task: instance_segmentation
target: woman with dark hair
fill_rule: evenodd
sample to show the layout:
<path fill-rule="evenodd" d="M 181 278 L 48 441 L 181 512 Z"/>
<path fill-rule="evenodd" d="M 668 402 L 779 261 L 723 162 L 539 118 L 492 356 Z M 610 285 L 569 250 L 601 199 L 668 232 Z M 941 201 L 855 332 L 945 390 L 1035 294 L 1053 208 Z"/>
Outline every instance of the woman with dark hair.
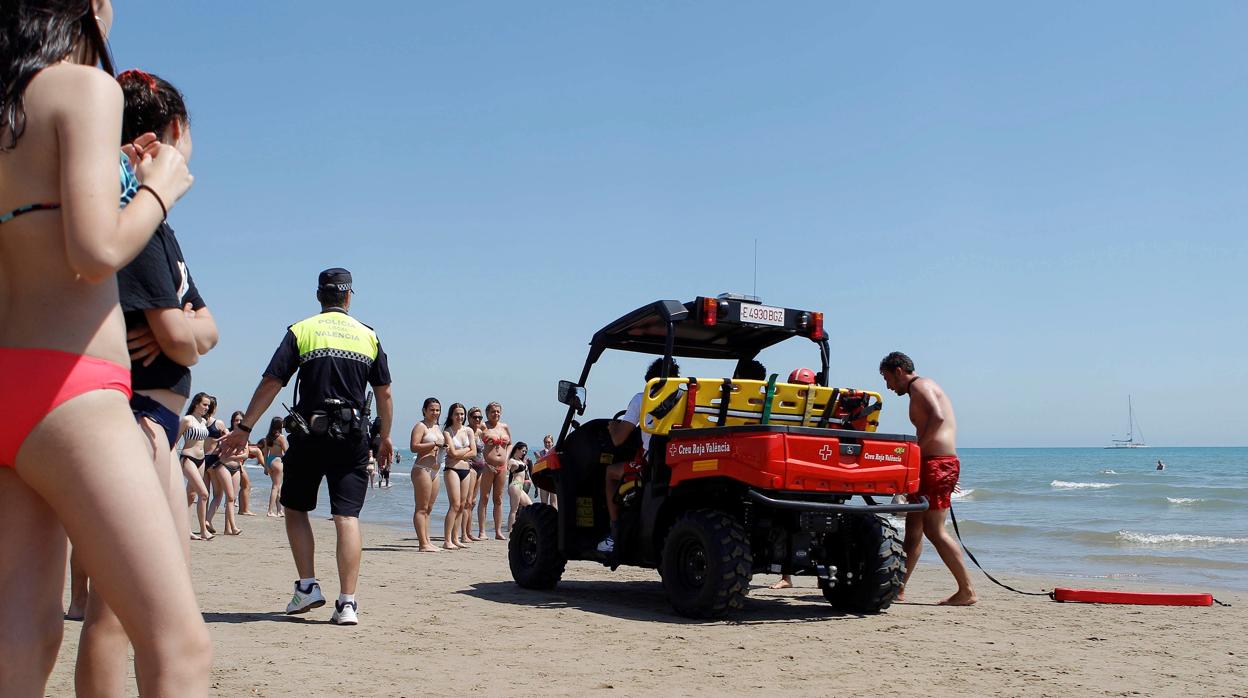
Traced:
<path fill-rule="evenodd" d="M 430 515 L 437 497 L 438 485 L 436 476 L 438 451 L 445 447 L 445 438 L 438 424 L 441 410 L 440 401 L 431 397 L 425 400 L 422 406 L 423 420 L 416 424 L 411 433 L 410 449 L 416 454 L 411 476 L 415 493 L 415 510 L 413 516 L 413 525 L 418 537 L 420 552 L 438 552 L 430 538 L 429 525 Z"/>
<path fill-rule="evenodd" d="M 284 517 L 279 498 L 283 480 L 283 457 L 289 447 L 286 437 L 282 434 L 284 423 L 282 418 L 276 416 L 271 419 L 269 431 L 260 444 L 264 459 L 264 467 L 272 483 L 268 501 L 267 516 L 274 517 Z"/>
<path fill-rule="evenodd" d="M 61 593 L 65 568 L 65 530 L 93 584 L 93 598 L 115 611 L 134 646 L 139 693 L 154 695 L 206 695 L 212 645 L 195 599 L 180 537 L 167 494 L 172 468 L 152 469 L 157 457 L 127 404 L 132 393 L 129 355 L 115 274 L 143 249 L 169 209 L 192 184 L 182 153 L 163 144 L 142 155 L 133 171 L 121 161 L 122 93 L 114 78 L 105 40 L 113 15 L 109 0 L 6 0 L 0 4 L 0 288 L 4 289 L 0 312 L 0 402 L 8 406 L 0 441 L 0 595 L 10 612 L 0 637 L 0 684 L 8 695 L 41 695 L 55 659 L 63 627 Z M 122 693 L 119 683 L 99 691 Z M 129 204 L 118 212 L 118 199 Z"/>
<path fill-rule="evenodd" d="M 190 537 L 195 540 L 210 540 L 214 537 L 206 515 L 209 492 L 205 483 L 206 467 L 205 445 L 211 434 L 211 421 L 216 408 L 216 399 L 200 391 L 190 402 L 186 415 L 181 418 L 178 435 L 183 439 L 183 446 L 179 454 L 182 467 L 182 474 L 186 480 L 186 494 L 188 507 L 193 498 L 200 527 L 199 531 Z"/>
<path fill-rule="evenodd" d="M 508 458 L 509 481 L 507 486 L 510 502 L 510 511 L 508 519 L 508 533 L 512 530 L 519 509 L 532 504 L 530 496 L 525 492 L 524 487 L 528 480 L 528 465 L 527 461 L 528 447 L 526 443 L 521 441 L 514 445 Z"/>
<path fill-rule="evenodd" d="M 486 408 L 486 419 L 481 432 L 481 438 L 484 445 L 484 456 L 487 467 L 482 477 L 480 488 L 481 493 L 478 508 L 478 535 L 483 535 L 486 508 L 488 502 L 493 501 L 494 532 L 496 540 L 507 540 L 502 533 L 502 496 L 506 481 L 508 455 L 511 442 L 511 433 L 508 425 L 501 422 L 502 406 L 497 402 L 490 402 Z"/>
<path fill-rule="evenodd" d="M 242 516 L 255 516 L 250 507 L 250 495 L 251 483 L 249 474 L 245 466 L 246 460 L 254 458 L 258 464 L 263 465 L 263 454 L 260 450 L 259 444 L 250 445 L 243 460 L 238 463 L 237 467 L 230 470 L 236 494 L 237 515 Z M 231 417 L 231 431 L 237 428 L 237 425 L 243 421 L 244 412 L 236 411 Z"/>
<path fill-rule="evenodd" d="M 211 531 L 211 523 L 219 506 L 225 499 L 225 535 L 240 535 L 242 530 L 236 525 L 235 506 L 237 500 L 238 474 L 248 454 L 246 450 L 237 455 L 217 456 L 209 470 L 213 481 L 213 495 L 207 511 L 207 520 Z M 235 412 L 231 417 L 231 426 L 224 431 L 228 433 L 236 429 L 243 416 L 242 412 Z"/>
<path fill-rule="evenodd" d="M 461 538 L 464 514 L 469 503 L 468 497 L 476 475 L 467 462 L 476 452 L 473 430 L 465 425 L 465 406 L 455 402 L 450 408 L 443 432 L 447 441 L 444 475 L 448 500 L 448 508 L 444 524 L 444 548 L 453 550 L 468 546 L 468 541 Z"/>
<path fill-rule="evenodd" d="M 213 475 L 214 470 L 219 466 L 220 456 L 218 452 L 218 442 L 228 431 L 223 421 L 215 417 L 217 406 L 217 397 L 211 396 L 212 404 L 206 419 L 208 435 L 204 442 L 204 461 L 200 469 L 210 498 L 217 488 L 216 481 Z M 216 531 L 211 522 L 212 513 L 206 515 L 207 530 L 215 535 Z M 207 509 L 207 499 L 204 505 Z"/>

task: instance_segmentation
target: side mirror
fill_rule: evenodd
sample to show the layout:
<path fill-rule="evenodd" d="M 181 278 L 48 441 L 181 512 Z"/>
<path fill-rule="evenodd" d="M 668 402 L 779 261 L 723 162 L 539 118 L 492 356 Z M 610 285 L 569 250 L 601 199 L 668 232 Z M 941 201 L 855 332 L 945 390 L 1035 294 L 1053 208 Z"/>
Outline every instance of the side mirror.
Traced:
<path fill-rule="evenodd" d="M 558 384 L 558 402 L 573 407 L 578 415 L 583 415 L 586 403 L 587 395 L 585 387 L 576 384 L 570 381 L 562 380 Z"/>

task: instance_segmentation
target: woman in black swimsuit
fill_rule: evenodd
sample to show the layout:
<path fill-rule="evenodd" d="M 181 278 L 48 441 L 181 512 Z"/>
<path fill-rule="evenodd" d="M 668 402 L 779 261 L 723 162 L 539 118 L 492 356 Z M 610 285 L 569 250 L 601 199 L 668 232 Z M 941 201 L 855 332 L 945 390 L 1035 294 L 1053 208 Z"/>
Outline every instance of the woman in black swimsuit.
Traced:
<path fill-rule="evenodd" d="M 249 448 L 247 456 L 240 463 L 237 469 L 231 470 L 237 497 L 237 513 L 241 516 L 255 516 L 250 507 L 250 499 L 251 481 L 247 469 L 243 466 L 247 459 L 255 458 L 263 465 L 263 453 L 257 456 L 255 451 L 259 449 L 259 443 Z M 242 422 L 244 415 L 243 411 L 236 411 L 231 417 L 231 431 L 237 428 L 238 424 Z"/>
<path fill-rule="evenodd" d="M 476 475 L 468 463 L 476 452 L 474 431 L 465 424 L 466 409 L 462 403 L 454 403 L 450 408 L 444 430 L 446 441 L 446 462 L 443 475 L 448 499 L 448 509 L 444 524 L 444 548 L 453 550 L 468 546 L 468 541 L 461 536 L 473 481 Z"/>
<path fill-rule="evenodd" d="M 212 436 L 209 424 L 216 407 L 215 398 L 201 391 L 193 397 L 186 415 L 181 419 L 179 435 L 183 440 L 183 446 L 180 452 L 182 471 L 187 483 L 187 503 L 195 505 L 200 530 L 190 537 L 194 540 L 211 540 L 213 536 L 206 515 L 209 492 L 205 482 L 205 441 Z"/>
<path fill-rule="evenodd" d="M 214 483 L 212 499 L 207 511 L 208 528 L 212 531 L 211 522 L 224 497 L 225 503 L 225 535 L 238 535 L 242 532 L 237 525 L 235 515 L 236 491 L 238 476 L 238 472 L 241 468 L 242 459 L 223 460 L 214 452 L 212 461 L 209 465 L 210 475 Z M 218 420 L 215 426 L 222 426 Z M 223 431 L 222 436 L 229 431 Z M 241 458 L 246 458 L 245 453 Z"/>

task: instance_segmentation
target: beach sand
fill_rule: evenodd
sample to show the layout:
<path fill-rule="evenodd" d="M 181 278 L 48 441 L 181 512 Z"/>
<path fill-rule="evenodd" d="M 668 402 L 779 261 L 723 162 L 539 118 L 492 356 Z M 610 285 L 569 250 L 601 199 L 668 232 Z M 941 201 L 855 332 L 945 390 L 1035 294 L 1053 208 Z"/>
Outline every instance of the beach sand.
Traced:
<path fill-rule="evenodd" d="M 482 694 L 551 695 L 710 695 L 767 692 L 807 695 L 1125 696 L 1130 695 L 1248 696 L 1247 594 L 1217 594 L 1235 607 L 1189 608 L 1065 604 L 1016 595 L 994 586 L 973 570 L 981 603 L 973 608 L 943 608 L 933 604 L 952 591 L 952 578 L 941 566 L 921 565 L 908 591 L 908 601 L 874 617 L 833 613 L 810 578 L 797 578 L 798 588 L 776 592 L 765 588 L 776 576 L 757 576 L 746 609 L 723 621 L 699 622 L 674 615 L 655 572 L 624 567 L 614 573 L 595 563 L 571 562 L 557 590 L 539 593 L 518 588 L 510 579 L 504 542 L 490 540 L 459 552 L 417 553 L 412 533 L 366 524 L 358 627 L 329 625 L 332 603 L 299 618 L 282 615 L 295 575 L 280 519 L 243 517 L 244 536 L 192 544 L 195 585 L 215 646 L 211 694 L 222 696 L 406 696 Z M 47 695 L 73 695 L 73 666 L 80 624 L 70 621 Z M 337 596 L 332 522 L 317 520 L 318 572 L 327 599 Z M 1076 586 L 1129 589 L 1121 583 L 1007 577 L 1003 580 L 1026 589 Z"/>

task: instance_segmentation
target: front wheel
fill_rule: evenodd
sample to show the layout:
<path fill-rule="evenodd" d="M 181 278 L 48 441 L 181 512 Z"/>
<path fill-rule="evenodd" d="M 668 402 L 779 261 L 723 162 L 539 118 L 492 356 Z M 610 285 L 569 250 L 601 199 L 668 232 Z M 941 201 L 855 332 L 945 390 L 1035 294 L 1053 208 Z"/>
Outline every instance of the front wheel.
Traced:
<path fill-rule="evenodd" d="M 509 565 L 514 579 L 519 586 L 530 589 L 550 589 L 557 585 L 565 569 L 567 560 L 558 550 L 558 514 L 555 508 L 547 504 L 533 503 L 520 509 L 511 532 L 508 548 Z"/>
<path fill-rule="evenodd" d="M 896 530 L 884 517 L 877 515 L 861 515 L 850 517 L 843 529 L 841 544 L 844 553 L 841 557 L 843 564 L 838 567 L 835 579 L 820 584 L 826 600 L 838 609 L 855 613 L 875 614 L 887 609 L 902 590 L 905 568 L 905 552 Z"/>
<path fill-rule="evenodd" d="M 722 512 L 710 510 L 700 510 L 687 513 L 677 521 L 667 535 L 660 564 L 661 577 L 671 603 L 678 613 L 692 618 L 713 618 L 722 616 L 730 610 L 742 608 L 752 575 L 752 553 L 743 527 L 732 517 Z"/>

